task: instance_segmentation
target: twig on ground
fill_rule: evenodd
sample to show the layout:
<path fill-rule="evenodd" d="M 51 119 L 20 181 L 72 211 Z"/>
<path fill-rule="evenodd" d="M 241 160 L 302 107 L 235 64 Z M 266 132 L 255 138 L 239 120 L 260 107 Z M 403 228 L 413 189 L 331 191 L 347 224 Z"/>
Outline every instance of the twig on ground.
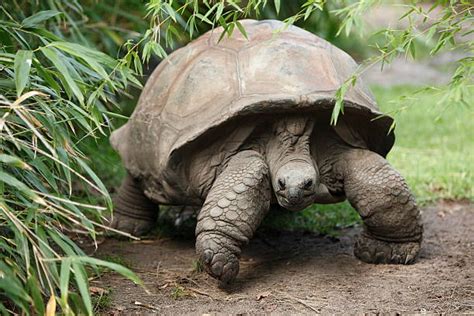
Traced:
<path fill-rule="evenodd" d="M 159 274 L 161 265 L 161 261 L 159 261 L 156 268 L 156 277 L 159 278 Z"/>
<path fill-rule="evenodd" d="M 134 305 L 138 306 L 143 307 L 157 311 L 159 311 L 159 308 L 148 304 L 143 303 L 136 301 L 135 300 Z"/>
<path fill-rule="evenodd" d="M 186 282 L 194 284 L 195 286 L 199 286 L 199 284 L 194 280 L 185 276 L 183 277 L 178 277 L 176 281 L 179 284 L 185 284 Z"/>
<path fill-rule="evenodd" d="M 320 309 L 318 309 L 310 305 L 303 300 L 296 297 L 290 295 L 290 294 L 282 292 L 277 292 L 280 294 L 284 295 L 285 297 L 286 298 L 294 301 L 310 309 L 315 312 L 319 313 L 321 312 Z"/>
<path fill-rule="evenodd" d="M 207 293 L 197 289 L 193 288 L 186 288 L 189 290 L 200 295 L 201 295 L 211 298 L 212 300 L 216 299 L 214 297 Z"/>

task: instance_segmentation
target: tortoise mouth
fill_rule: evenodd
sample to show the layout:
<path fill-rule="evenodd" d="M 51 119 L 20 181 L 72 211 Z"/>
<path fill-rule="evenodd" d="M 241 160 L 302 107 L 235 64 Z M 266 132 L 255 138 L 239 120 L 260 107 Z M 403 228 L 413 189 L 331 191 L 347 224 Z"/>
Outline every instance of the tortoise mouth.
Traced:
<path fill-rule="evenodd" d="M 312 204 L 313 204 L 314 199 L 312 198 L 313 194 L 309 195 L 305 194 L 300 198 L 296 200 L 292 200 L 287 197 L 286 196 L 284 192 L 277 192 L 277 199 L 280 206 L 290 211 L 301 211 L 303 210 Z"/>

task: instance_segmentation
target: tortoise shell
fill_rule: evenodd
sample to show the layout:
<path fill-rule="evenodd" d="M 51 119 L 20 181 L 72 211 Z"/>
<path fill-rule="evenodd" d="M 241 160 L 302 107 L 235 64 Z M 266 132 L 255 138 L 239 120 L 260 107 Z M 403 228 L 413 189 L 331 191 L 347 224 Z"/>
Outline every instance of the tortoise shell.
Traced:
<path fill-rule="evenodd" d="M 271 115 L 275 113 L 315 111 L 333 111 L 335 91 L 351 76 L 357 65 L 349 55 L 326 41 L 306 31 L 294 26 L 285 27 L 283 22 L 271 20 L 258 21 L 252 20 L 241 20 L 248 37 L 235 30 L 230 38 L 226 36 L 219 41 L 223 28 L 217 28 L 204 34 L 186 46 L 173 52 L 156 68 L 146 84 L 133 114 L 128 122 L 112 134 L 111 143 L 119 153 L 128 171 L 136 177 L 153 175 L 157 179 L 172 166 L 178 152 L 231 119 L 238 119 L 247 115 Z M 393 145 L 394 139 L 393 133 L 389 133 L 392 119 L 381 114 L 372 96 L 360 80 L 345 94 L 345 111 L 338 123 L 341 138 L 355 146 L 368 148 L 385 156 Z"/>

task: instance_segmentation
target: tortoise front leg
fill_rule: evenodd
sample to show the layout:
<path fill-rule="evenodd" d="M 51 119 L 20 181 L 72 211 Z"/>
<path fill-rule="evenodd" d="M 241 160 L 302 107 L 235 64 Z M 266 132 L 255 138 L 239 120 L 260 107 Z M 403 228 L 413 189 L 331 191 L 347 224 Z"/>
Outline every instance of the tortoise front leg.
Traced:
<path fill-rule="evenodd" d="M 239 259 L 242 245 L 247 244 L 269 209 L 270 203 L 270 185 L 268 168 L 262 156 L 257 152 L 248 150 L 239 153 L 232 157 L 226 168 L 216 179 L 199 214 L 196 230 L 196 251 L 204 265 L 207 272 L 224 283 L 229 282 L 235 278 L 239 271 Z"/>
<path fill-rule="evenodd" d="M 420 213 L 413 196 L 401 175 L 382 157 L 375 153 L 368 150 L 356 149 L 351 149 L 342 154 L 342 158 L 338 163 L 342 169 L 344 177 L 344 190 L 347 197 L 352 206 L 357 209 L 364 222 L 364 231 L 355 244 L 354 253 L 360 260 L 370 263 L 386 263 L 405 264 L 412 263 L 419 251 L 422 238 L 423 229 L 420 220 Z"/>
<path fill-rule="evenodd" d="M 135 236 L 142 236 L 147 233 L 155 226 L 159 210 L 159 206 L 155 204 L 145 196 L 137 181 L 131 176 L 128 173 L 127 175 L 113 200 L 114 210 L 112 221 L 110 225 L 111 227 L 131 234 Z"/>

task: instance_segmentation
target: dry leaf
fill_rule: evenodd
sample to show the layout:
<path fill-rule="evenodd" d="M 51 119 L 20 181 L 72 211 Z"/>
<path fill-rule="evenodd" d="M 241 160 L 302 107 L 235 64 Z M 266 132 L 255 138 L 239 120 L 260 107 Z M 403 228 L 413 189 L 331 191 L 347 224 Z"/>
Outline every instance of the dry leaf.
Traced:
<path fill-rule="evenodd" d="M 50 298 L 48 302 L 46 307 L 46 311 L 45 315 L 48 316 L 55 316 L 56 308 L 56 301 L 54 293 Z"/>
<path fill-rule="evenodd" d="M 91 286 L 90 288 L 89 286 L 89 289 L 90 293 L 95 294 L 101 295 L 108 294 L 108 290 L 103 288 Z"/>

